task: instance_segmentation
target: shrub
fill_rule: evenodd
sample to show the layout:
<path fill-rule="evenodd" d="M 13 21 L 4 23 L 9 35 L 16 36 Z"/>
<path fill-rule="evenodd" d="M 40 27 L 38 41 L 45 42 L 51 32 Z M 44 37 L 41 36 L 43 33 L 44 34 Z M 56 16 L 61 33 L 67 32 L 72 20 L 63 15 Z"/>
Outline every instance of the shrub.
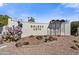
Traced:
<path fill-rule="evenodd" d="M 47 42 L 48 40 L 46 37 L 44 42 Z"/>
<path fill-rule="evenodd" d="M 34 35 L 30 35 L 29 38 L 35 37 L 34 36 Z"/>
<path fill-rule="evenodd" d="M 41 36 L 36 36 L 36 39 L 40 40 L 44 38 Z"/>
<path fill-rule="evenodd" d="M 78 47 L 79 49 L 79 45 L 78 44 L 74 44 Z"/>
<path fill-rule="evenodd" d="M 44 35 L 44 37 L 47 37 L 47 35 Z"/>
<path fill-rule="evenodd" d="M 79 43 L 77 40 L 73 40 L 74 43 Z"/>
<path fill-rule="evenodd" d="M 55 38 L 54 36 L 53 40 L 57 40 L 56 36 Z"/>
<path fill-rule="evenodd" d="M 57 35 L 59 37 L 62 35 Z"/>
<path fill-rule="evenodd" d="M 16 43 L 15 46 L 18 47 L 22 47 L 22 43 L 18 42 L 20 43 Z"/>
<path fill-rule="evenodd" d="M 53 40 L 53 37 L 51 36 L 49 36 L 48 40 L 51 41 Z"/>
<path fill-rule="evenodd" d="M 57 38 L 55 37 L 49 36 L 48 40 L 50 41 L 57 40 Z"/>
<path fill-rule="evenodd" d="M 75 50 L 77 50 L 77 48 L 78 47 L 74 46 L 69 47 Z"/>

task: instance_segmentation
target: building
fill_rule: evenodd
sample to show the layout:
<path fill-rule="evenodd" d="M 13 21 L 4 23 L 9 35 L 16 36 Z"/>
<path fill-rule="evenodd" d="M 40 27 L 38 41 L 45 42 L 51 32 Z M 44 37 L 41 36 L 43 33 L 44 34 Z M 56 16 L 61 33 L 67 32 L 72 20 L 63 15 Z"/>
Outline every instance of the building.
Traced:
<path fill-rule="evenodd" d="M 22 37 L 24 37 L 32 35 L 50 35 L 50 33 L 53 35 L 55 35 L 55 31 L 56 33 L 56 35 L 66 35 L 70 35 L 70 23 L 68 22 L 62 23 L 60 28 L 59 26 L 58 29 L 55 30 L 53 29 L 50 31 L 49 27 L 48 29 L 49 23 L 39 23 L 33 22 L 21 21 L 22 25 L 23 23 L 22 33 L 23 31 Z M 17 19 L 16 21 L 13 19 L 8 19 L 8 25 L 6 26 L 12 27 L 10 26 L 15 25 L 16 27 L 17 23 Z M 4 29 L 4 31 L 5 31 L 5 30 Z M 51 32 L 51 31 L 52 31 L 53 32 Z"/>

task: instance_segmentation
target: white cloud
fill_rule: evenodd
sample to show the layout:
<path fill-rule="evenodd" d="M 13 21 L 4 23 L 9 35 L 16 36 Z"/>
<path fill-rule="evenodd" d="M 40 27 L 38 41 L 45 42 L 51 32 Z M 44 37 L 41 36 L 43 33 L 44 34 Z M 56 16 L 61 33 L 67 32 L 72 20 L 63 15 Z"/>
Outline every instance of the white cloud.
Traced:
<path fill-rule="evenodd" d="M 67 8 L 74 8 L 75 10 L 75 12 L 79 12 L 79 3 L 65 3 L 61 4 L 63 5 Z"/>
<path fill-rule="evenodd" d="M 79 3 L 63 3 L 65 4 L 61 4 L 64 5 L 66 7 L 75 8 L 79 8 Z"/>
<path fill-rule="evenodd" d="M 5 4 L 2 3 L 0 3 L 0 7 L 1 7 Z"/>
<path fill-rule="evenodd" d="M 4 7 L 2 6 L 7 5 L 7 3 L 0 3 L 0 7 Z"/>

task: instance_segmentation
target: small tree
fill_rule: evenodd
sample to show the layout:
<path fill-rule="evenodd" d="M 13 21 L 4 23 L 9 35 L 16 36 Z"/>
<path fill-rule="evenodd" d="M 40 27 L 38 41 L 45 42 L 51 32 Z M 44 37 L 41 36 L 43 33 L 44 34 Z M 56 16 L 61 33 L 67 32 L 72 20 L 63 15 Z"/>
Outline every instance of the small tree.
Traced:
<path fill-rule="evenodd" d="M 75 21 L 71 22 L 71 35 L 76 35 L 77 31 L 77 29 L 79 26 L 79 21 Z"/>
<path fill-rule="evenodd" d="M 35 19 L 32 17 L 28 17 L 28 22 L 35 22 Z"/>
<path fill-rule="evenodd" d="M 0 26 L 4 26 L 8 24 L 8 18 L 11 18 L 7 15 L 0 15 Z"/>

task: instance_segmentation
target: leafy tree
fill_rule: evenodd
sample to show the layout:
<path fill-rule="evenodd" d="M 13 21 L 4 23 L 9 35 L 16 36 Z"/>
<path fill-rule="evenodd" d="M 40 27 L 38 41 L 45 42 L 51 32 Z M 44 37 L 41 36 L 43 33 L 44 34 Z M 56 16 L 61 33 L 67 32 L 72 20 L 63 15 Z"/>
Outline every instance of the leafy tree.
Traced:
<path fill-rule="evenodd" d="M 8 18 L 11 18 L 7 15 L 0 15 L 0 26 L 4 26 L 8 24 Z"/>
<path fill-rule="evenodd" d="M 79 21 L 75 21 L 71 22 L 71 35 L 76 35 L 77 31 L 77 29 L 79 26 Z"/>
<path fill-rule="evenodd" d="M 32 17 L 28 17 L 28 22 L 35 22 L 35 19 Z"/>

